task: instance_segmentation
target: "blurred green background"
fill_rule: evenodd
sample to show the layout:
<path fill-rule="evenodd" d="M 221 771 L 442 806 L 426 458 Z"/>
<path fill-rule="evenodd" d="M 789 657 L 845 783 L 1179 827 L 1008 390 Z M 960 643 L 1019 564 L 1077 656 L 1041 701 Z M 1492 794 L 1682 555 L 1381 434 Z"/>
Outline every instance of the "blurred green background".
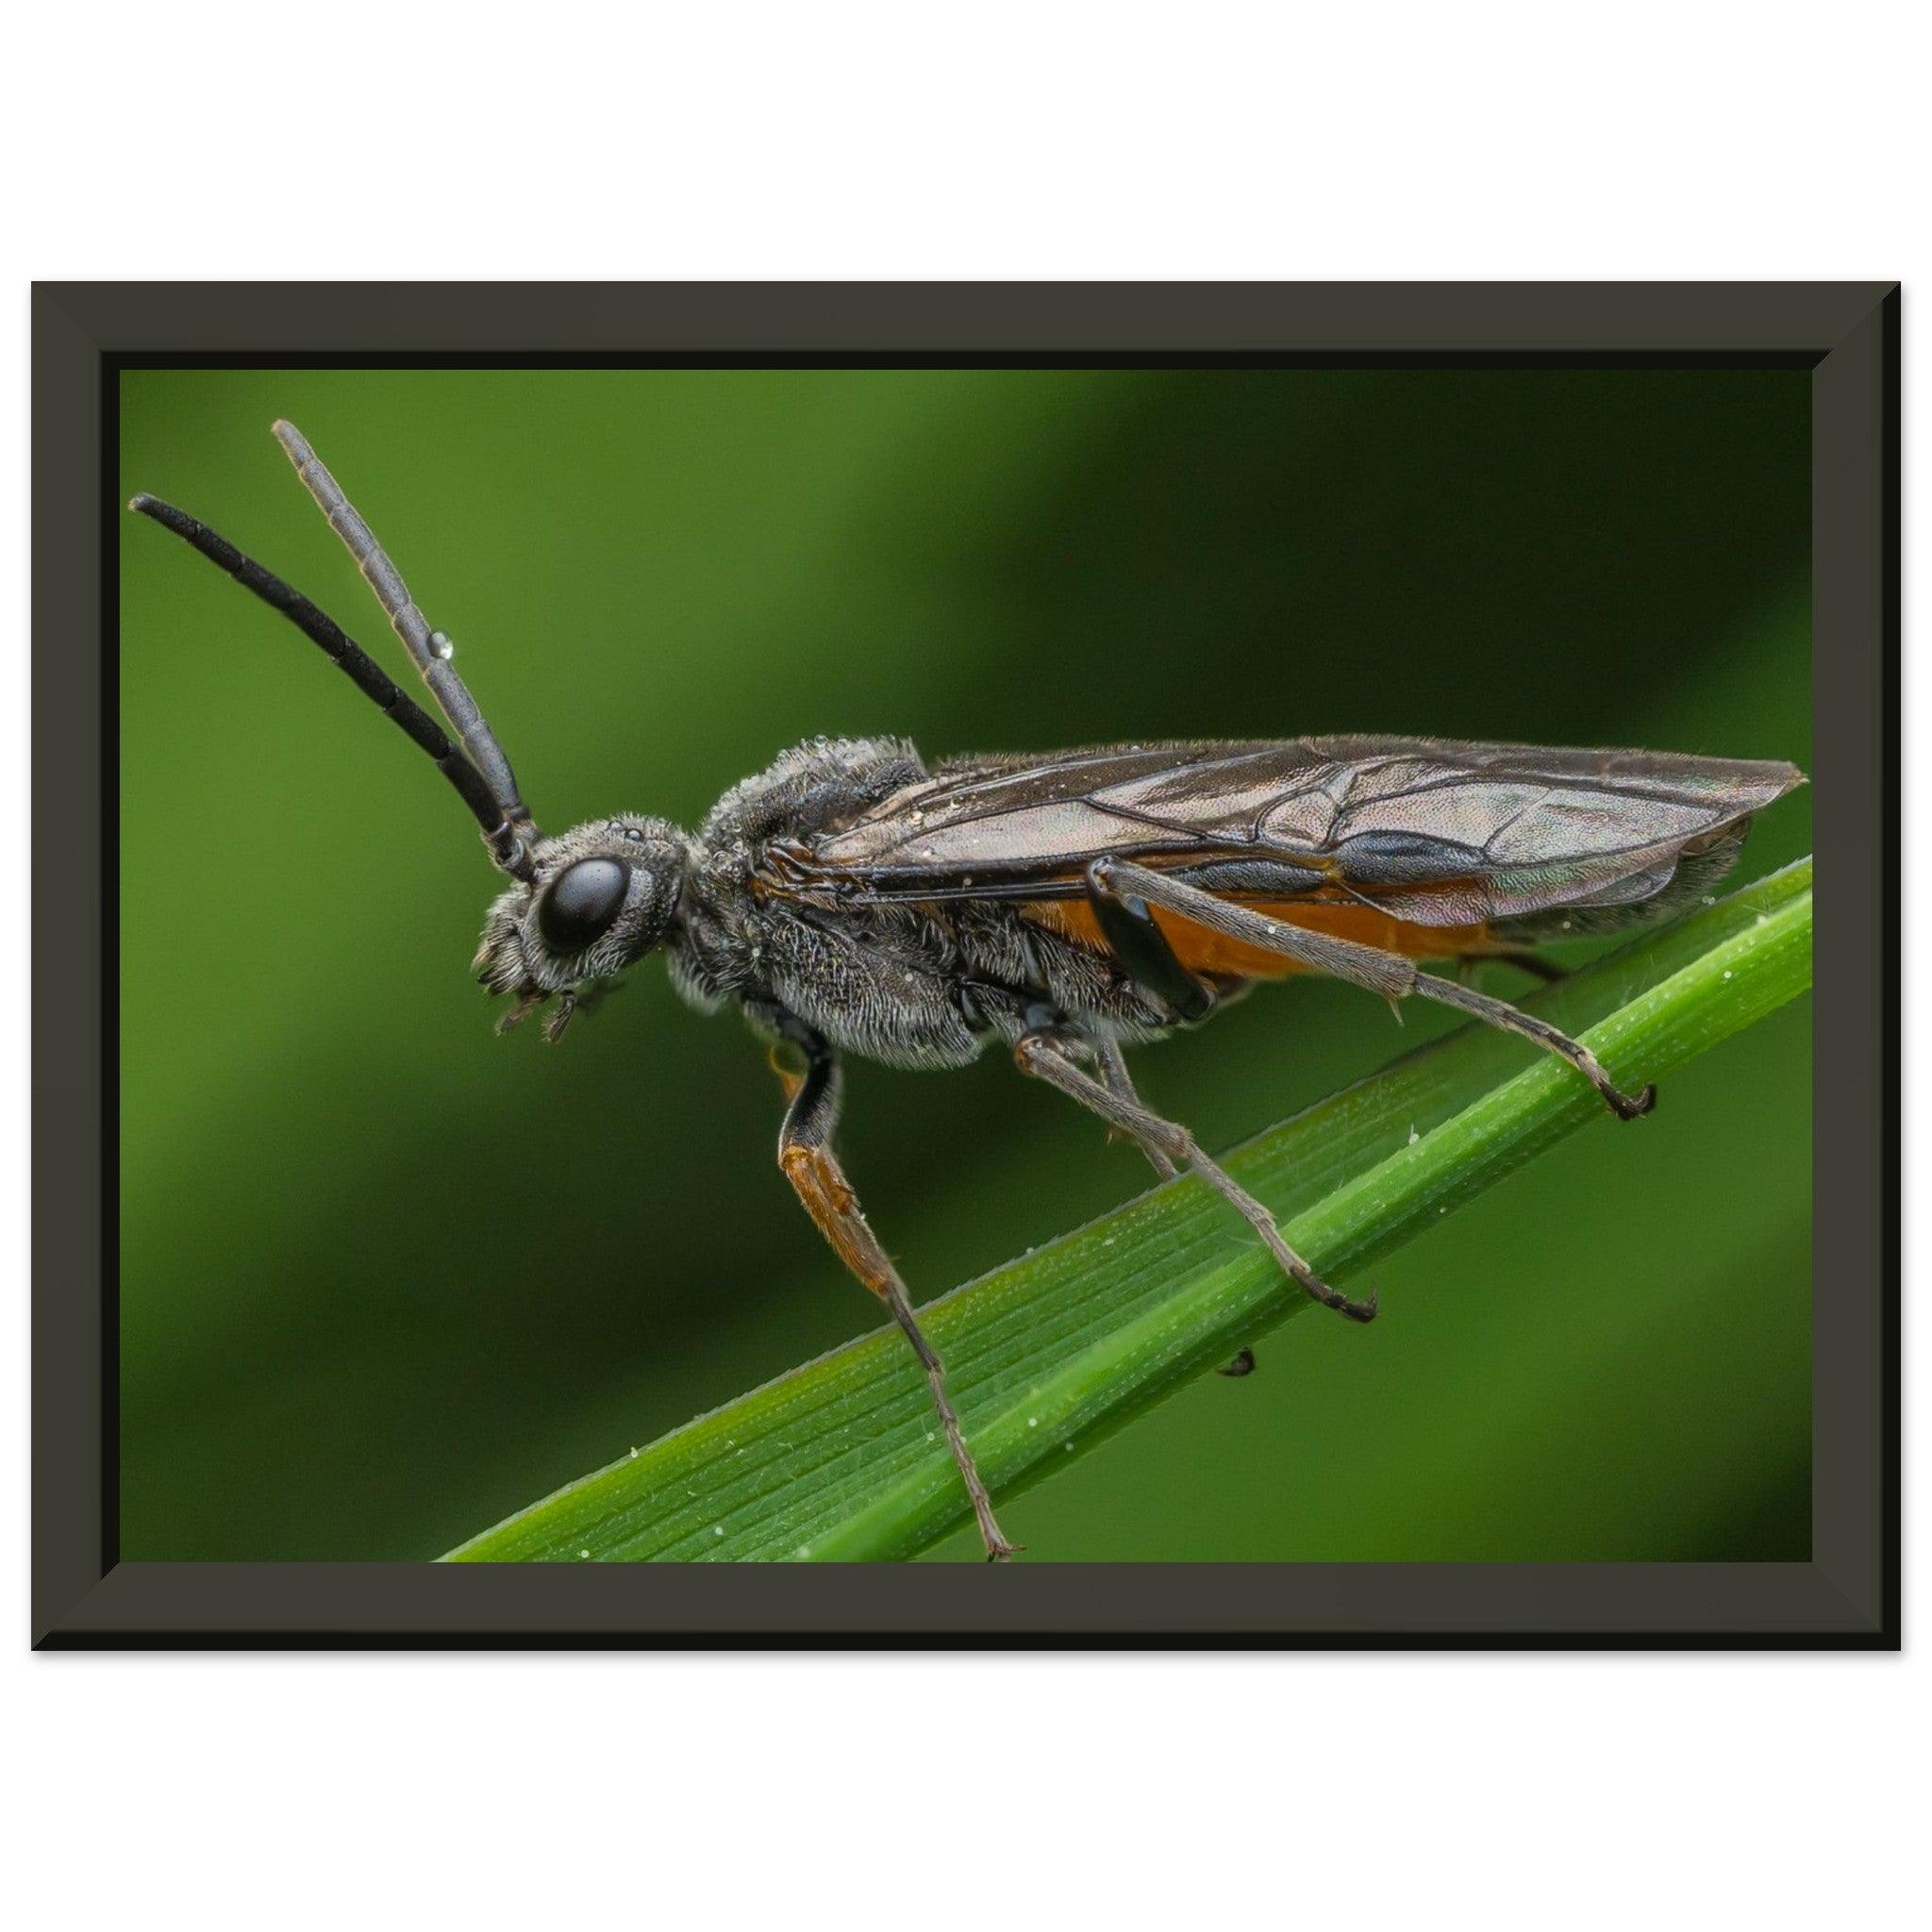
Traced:
<path fill-rule="evenodd" d="M 122 484 L 176 501 L 312 595 L 403 678 L 402 650 L 267 432 L 277 414 L 300 424 L 392 552 L 500 734 L 546 827 L 625 808 L 694 821 L 721 790 L 806 734 L 906 732 L 930 755 L 1147 737 L 1375 730 L 1809 758 L 1809 378 L 1780 371 L 141 371 L 122 377 Z M 466 967 L 495 876 L 455 793 L 298 634 L 152 524 L 122 521 L 122 1542 L 127 1558 L 424 1559 L 558 1485 L 878 1321 L 798 1210 L 774 1165 L 778 1093 L 741 1023 L 689 1014 L 654 963 L 553 1050 L 532 1030 L 501 1041 Z M 1735 1039 L 1670 1081 L 1654 1119 L 1591 1127 L 1374 1271 L 1380 1322 L 1297 1321 L 1240 1383 L 1208 1377 L 1002 1512 L 1037 1559 L 1801 1559 L 1809 1552 L 1810 1035 L 1805 1006 Z M 922 1300 L 1142 1189 L 1146 1173 L 1088 1118 L 992 1055 L 965 1074 L 852 1069 L 842 1148 L 874 1222 Z M 1451 1024 L 1327 984 L 1266 989 L 1201 1032 L 1140 1055 L 1142 1087 L 1212 1146 L 1228 1145 Z M 1760 821 L 1738 879 L 1809 849 L 1809 794 Z M 969 1533 L 935 1554 L 976 1559 Z"/>

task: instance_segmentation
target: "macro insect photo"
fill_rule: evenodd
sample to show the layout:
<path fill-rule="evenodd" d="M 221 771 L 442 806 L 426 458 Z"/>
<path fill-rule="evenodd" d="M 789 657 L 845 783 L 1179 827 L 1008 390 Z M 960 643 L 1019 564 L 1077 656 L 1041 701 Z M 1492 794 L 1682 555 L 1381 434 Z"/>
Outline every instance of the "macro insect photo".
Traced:
<path fill-rule="evenodd" d="M 1205 368 L 139 369 L 122 375 L 119 745 L 121 1546 L 135 1559 L 583 1560 L 1008 1557 L 1063 1561 L 1803 1560 L 1810 1551 L 1810 409 L 1799 369 Z"/>

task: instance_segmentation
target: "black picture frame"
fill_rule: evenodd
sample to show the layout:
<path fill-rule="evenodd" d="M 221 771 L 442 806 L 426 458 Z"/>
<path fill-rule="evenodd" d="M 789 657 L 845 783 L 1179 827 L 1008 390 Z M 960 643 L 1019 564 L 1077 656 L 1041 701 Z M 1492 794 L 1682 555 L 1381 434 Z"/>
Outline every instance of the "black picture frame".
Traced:
<path fill-rule="evenodd" d="M 33 292 L 33 1642 L 42 1647 L 1030 1646 L 1898 1647 L 1900 1610 L 1900 291 L 1894 284 L 1209 285 L 221 285 L 40 284 Z M 159 360 L 265 365 L 1057 362 L 1180 363 L 1228 357 L 1471 365 L 1773 362 L 1810 368 L 1813 387 L 1814 696 L 1818 761 L 1835 775 L 1816 795 L 1816 838 L 1824 908 L 1815 944 L 1815 1147 L 1813 1556 L 1808 1563 L 1053 1566 L 488 1566 L 120 1562 L 116 1549 L 114 791 L 114 382 L 121 368 Z"/>

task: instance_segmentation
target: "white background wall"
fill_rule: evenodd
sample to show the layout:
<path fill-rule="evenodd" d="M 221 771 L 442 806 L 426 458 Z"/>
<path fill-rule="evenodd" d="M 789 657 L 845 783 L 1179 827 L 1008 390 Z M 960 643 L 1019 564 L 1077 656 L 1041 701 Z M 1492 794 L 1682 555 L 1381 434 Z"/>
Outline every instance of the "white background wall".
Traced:
<path fill-rule="evenodd" d="M 0 135 L 12 377 L 1 390 L 8 769 L 25 765 L 26 282 L 29 277 L 1906 277 L 1908 475 L 1917 437 L 1915 270 L 1926 263 L 1922 20 L 1894 6 L 1373 7 L 1054 5 L 456 8 L 401 0 L 270 11 L 258 3 L 136 8 L 108 3 L 17 16 Z M 271 1926 L 573 1924 L 1177 1924 L 1294 1920 L 1313 1925 L 1900 1924 L 1908 1879 L 1924 1904 L 1924 1658 L 1738 1657 L 972 1658 L 38 1657 L 25 1653 L 25 1026 L 19 1008 L 0 1044 L 12 1093 L 4 1155 L 9 1479 L 0 1486 L 14 1619 L 4 1664 L 4 1868 L 22 1925 Z M 1909 1022 L 1908 1097 L 1932 1088 L 1924 1026 Z M 1908 640 L 1909 774 L 1927 721 Z M 1923 894 L 1907 912 L 1909 957 L 1926 958 Z M 1907 557 L 1924 510 L 1907 497 Z"/>

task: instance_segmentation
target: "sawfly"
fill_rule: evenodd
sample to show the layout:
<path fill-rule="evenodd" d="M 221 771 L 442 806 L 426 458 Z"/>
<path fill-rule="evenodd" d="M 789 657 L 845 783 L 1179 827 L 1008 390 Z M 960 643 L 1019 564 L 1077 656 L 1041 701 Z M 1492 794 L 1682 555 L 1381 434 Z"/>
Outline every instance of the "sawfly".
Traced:
<path fill-rule="evenodd" d="M 1541 942 L 1657 923 L 1706 893 L 1733 865 L 1753 816 L 1804 778 L 1793 765 L 1640 751 L 1562 749 L 1363 735 L 1108 745 L 1056 754 L 926 758 L 900 737 L 812 738 L 730 789 L 693 831 L 647 815 L 616 814 L 546 837 L 532 821 L 506 756 L 392 562 L 300 433 L 280 422 L 274 433 L 372 588 L 441 711 L 447 732 L 322 610 L 197 520 L 145 493 L 129 506 L 173 531 L 295 625 L 436 764 L 470 809 L 507 887 L 487 908 L 475 971 L 511 1025 L 541 1011 L 551 1041 L 626 967 L 660 949 L 678 992 L 705 1012 L 734 1006 L 767 1046 L 787 1101 L 777 1145 L 782 1173 L 839 1257 L 884 1305 L 917 1354 L 990 1557 L 1010 1556 L 905 1284 L 871 1228 L 834 1150 L 843 1052 L 907 1068 L 958 1068 L 994 1045 L 1137 1144 L 1163 1178 L 1190 1169 L 1224 1199 L 1308 1296 L 1359 1323 L 1376 1307 L 1324 1282 L 1287 1242 L 1269 1213 L 1179 1126 L 1138 1096 L 1123 1050 L 1202 1021 L 1257 982 L 1312 971 L 1389 998 L 1435 1000 L 1562 1058 L 1623 1121 L 1649 1111 L 1655 1090 L 1621 1091 L 1587 1048 L 1537 1018 L 1419 962 L 1502 958 L 1536 971 Z"/>

